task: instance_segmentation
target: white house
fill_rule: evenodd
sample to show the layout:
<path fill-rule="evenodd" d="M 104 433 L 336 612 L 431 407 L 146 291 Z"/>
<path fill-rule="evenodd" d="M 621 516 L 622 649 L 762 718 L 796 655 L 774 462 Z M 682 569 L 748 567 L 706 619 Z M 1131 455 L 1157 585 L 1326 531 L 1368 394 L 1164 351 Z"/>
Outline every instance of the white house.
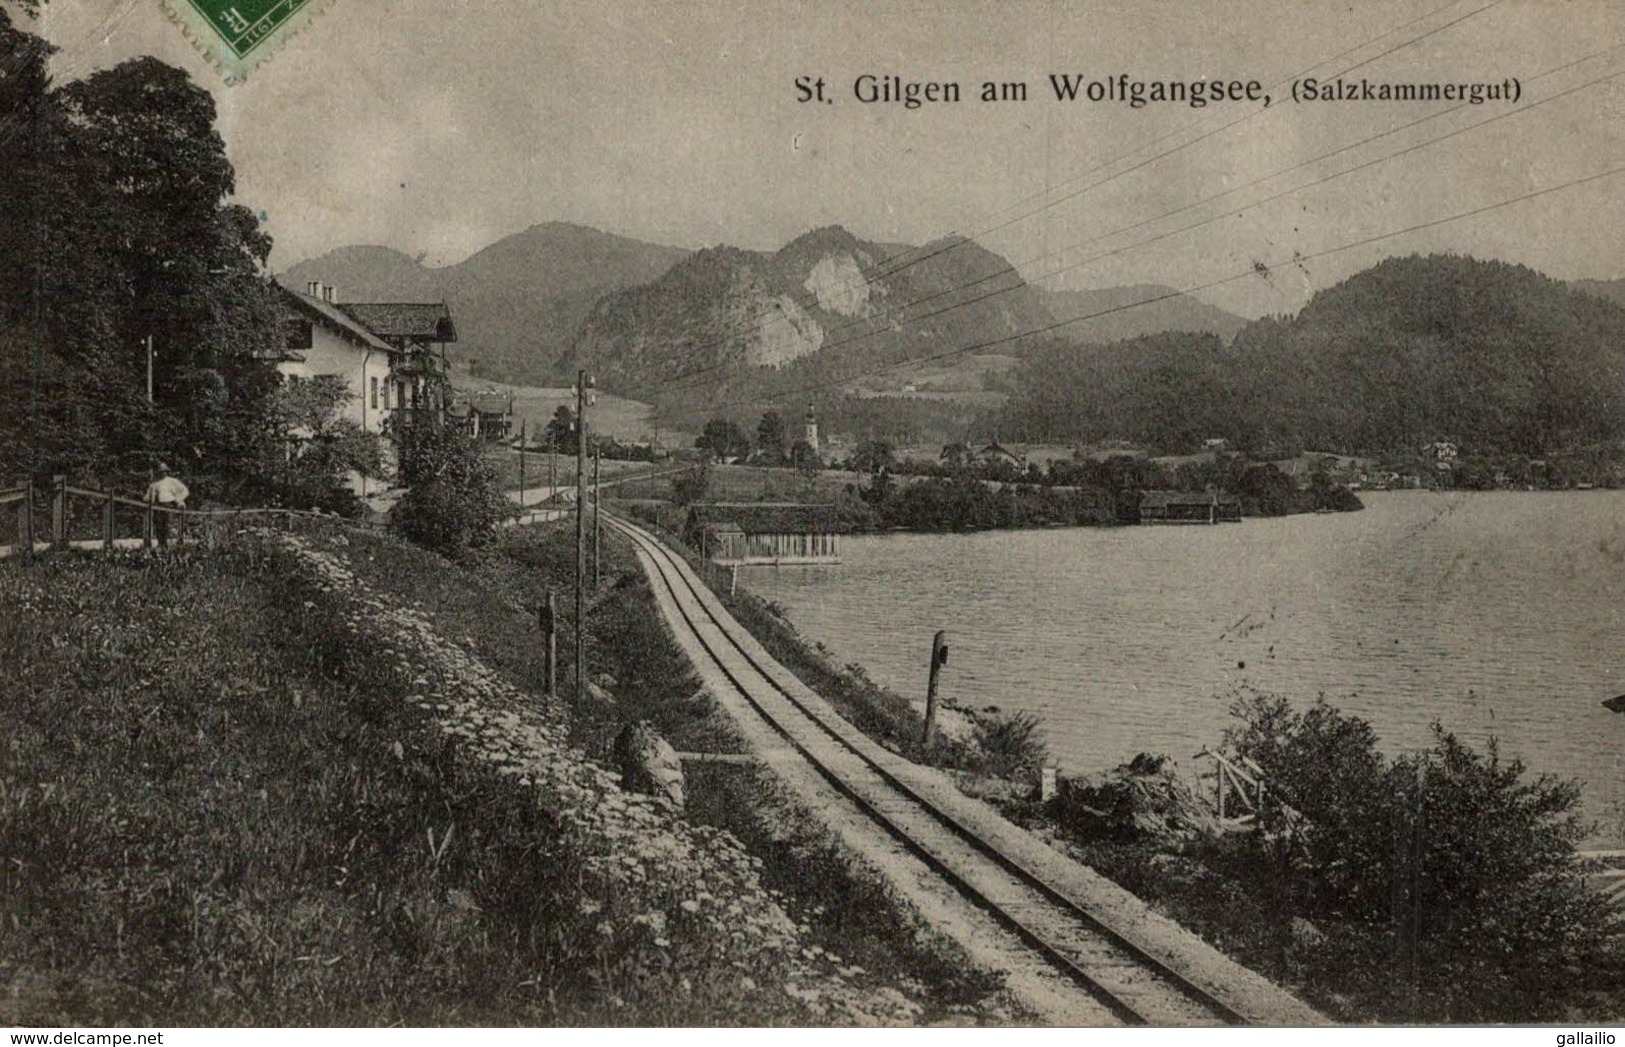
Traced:
<path fill-rule="evenodd" d="M 381 433 L 390 414 L 404 405 L 407 393 L 405 380 L 394 377 L 406 362 L 406 350 L 395 348 L 337 306 L 333 289 L 313 282 L 305 293 L 282 288 L 287 307 L 284 322 L 288 337 L 287 350 L 277 369 L 285 376 L 303 378 L 334 376 L 342 379 L 353 396 L 343 413 L 368 432 Z"/>

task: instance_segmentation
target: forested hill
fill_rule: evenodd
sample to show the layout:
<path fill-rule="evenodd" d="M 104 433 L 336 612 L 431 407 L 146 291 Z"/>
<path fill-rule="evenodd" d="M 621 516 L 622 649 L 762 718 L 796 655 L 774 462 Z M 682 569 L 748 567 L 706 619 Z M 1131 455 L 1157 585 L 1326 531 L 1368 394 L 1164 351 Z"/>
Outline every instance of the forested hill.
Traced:
<path fill-rule="evenodd" d="M 1263 319 L 1246 325 L 1228 347 L 1213 335 L 1165 334 L 1097 346 L 1052 344 L 1033 354 L 1015 379 L 1018 391 L 994 424 L 1025 439 L 1131 440 L 1170 452 L 1189 450 L 1210 437 L 1224 437 L 1240 448 L 1264 452 L 1301 447 L 1356 453 L 1393 453 L 1445 438 L 1479 451 L 1535 454 L 1625 437 L 1625 306 L 1557 281 L 1526 267 L 1459 256 L 1432 255 L 1389 259 L 1317 294 L 1296 317 Z"/>

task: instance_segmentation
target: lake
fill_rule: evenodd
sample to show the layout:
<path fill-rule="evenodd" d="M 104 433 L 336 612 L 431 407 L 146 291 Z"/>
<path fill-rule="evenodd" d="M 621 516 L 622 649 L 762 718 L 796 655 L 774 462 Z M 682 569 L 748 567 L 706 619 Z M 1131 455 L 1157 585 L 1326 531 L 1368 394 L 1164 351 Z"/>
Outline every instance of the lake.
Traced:
<path fill-rule="evenodd" d="M 1605 823 L 1597 841 L 1625 845 L 1625 719 L 1599 703 L 1625 690 L 1625 492 L 1367 492 L 1365 512 L 1246 520 L 1242 525 L 1065 529 L 845 537 L 840 566 L 742 569 L 739 584 L 779 604 L 803 634 L 900 693 L 922 702 L 932 631 L 947 628 L 951 655 L 939 691 L 961 705 L 1031 711 L 1042 717 L 1055 760 L 1069 773 L 1108 768 L 1142 751 L 1171 754 L 1189 772 L 1198 749 L 1219 743 L 1233 696 L 1244 688 L 1284 695 L 1302 706 L 1320 696 L 1371 721 L 1388 752 L 1427 745 L 1435 719 L 1477 748 L 1496 735 L 1504 757 L 1521 757 L 1532 769 L 1584 780 L 1587 815 Z"/>

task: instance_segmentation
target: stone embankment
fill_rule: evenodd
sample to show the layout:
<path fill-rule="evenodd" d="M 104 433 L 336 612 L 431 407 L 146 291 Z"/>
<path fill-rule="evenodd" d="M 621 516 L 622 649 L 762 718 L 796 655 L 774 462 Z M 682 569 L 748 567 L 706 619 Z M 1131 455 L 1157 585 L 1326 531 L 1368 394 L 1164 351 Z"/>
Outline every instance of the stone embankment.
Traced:
<path fill-rule="evenodd" d="M 266 530 L 262 539 L 282 554 L 316 599 L 339 607 L 350 642 L 387 664 L 400 690 L 469 765 L 503 776 L 556 818 L 560 838 L 581 864 L 580 915 L 598 919 L 597 930 L 607 938 L 631 936 L 643 945 L 688 962 L 701 952 L 705 969 L 732 968 L 737 972 L 736 994 L 773 994 L 763 1009 L 783 1014 L 787 999 L 808 1023 L 909 1024 L 919 1019 L 920 1007 L 893 989 L 875 984 L 865 970 L 803 939 L 807 928 L 788 915 L 778 893 L 761 885 L 760 864 L 731 834 L 682 821 L 667 800 L 622 789 L 619 777 L 570 744 L 565 713 L 516 688 L 458 644 L 441 635 L 425 614 L 387 599 L 345 565 L 343 537 L 324 541 Z M 406 758 L 401 742 L 394 742 L 394 757 Z"/>

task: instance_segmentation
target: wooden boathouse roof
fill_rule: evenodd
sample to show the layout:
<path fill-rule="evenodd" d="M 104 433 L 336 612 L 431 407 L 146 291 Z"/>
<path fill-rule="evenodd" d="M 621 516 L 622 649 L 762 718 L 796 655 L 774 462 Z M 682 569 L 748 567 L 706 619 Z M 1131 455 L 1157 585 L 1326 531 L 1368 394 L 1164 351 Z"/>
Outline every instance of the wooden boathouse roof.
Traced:
<path fill-rule="evenodd" d="M 691 506 L 689 521 L 690 529 L 735 529 L 746 534 L 829 534 L 845 531 L 834 505 L 787 503 L 704 503 Z"/>

